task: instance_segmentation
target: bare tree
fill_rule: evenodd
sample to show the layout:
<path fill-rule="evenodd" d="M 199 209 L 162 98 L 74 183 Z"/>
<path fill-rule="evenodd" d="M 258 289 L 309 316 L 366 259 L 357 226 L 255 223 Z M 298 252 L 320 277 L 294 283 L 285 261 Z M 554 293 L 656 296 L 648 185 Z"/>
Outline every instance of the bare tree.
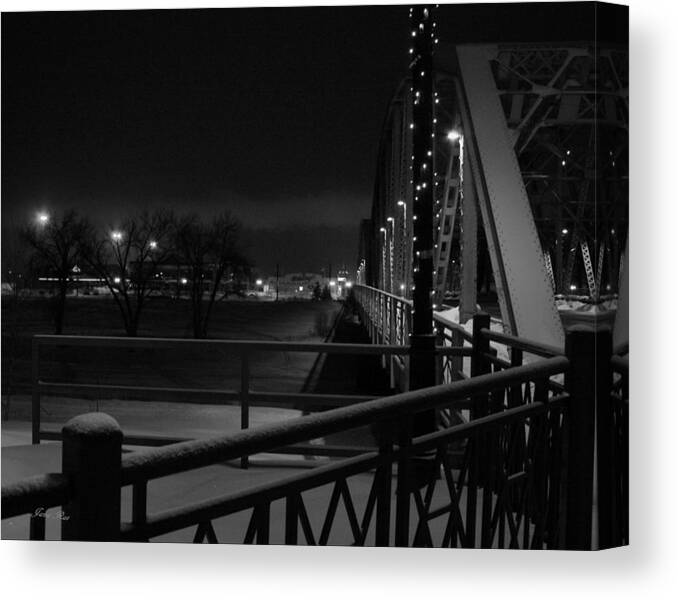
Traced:
<path fill-rule="evenodd" d="M 176 237 L 176 247 L 182 262 L 187 268 L 190 279 L 190 290 L 192 321 L 194 337 L 198 339 L 206 337 L 210 318 L 218 290 L 226 274 L 237 273 L 247 268 L 247 261 L 239 249 L 241 225 L 229 212 L 225 211 L 206 223 L 195 214 L 188 215 L 178 222 Z"/>
<path fill-rule="evenodd" d="M 34 222 L 23 227 L 21 231 L 21 236 L 33 250 L 32 261 L 35 269 L 53 278 L 56 284 L 56 293 L 54 298 L 53 315 L 55 330 L 55 334 L 60 335 L 63 331 L 66 298 L 73 270 L 80 256 L 81 241 L 86 237 L 90 229 L 88 221 L 73 210 L 66 210 L 58 220 L 45 213 L 38 214 Z"/>
<path fill-rule="evenodd" d="M 111 293 L 120 311 L 127 336 L 133 337 L 137 335 L 141 316 L 146 300 L 154 288 L 153 281 L 159 273 L 159 268 L 173 252 L 174 215 L 171 211 L 158 210 L 153 212 L 145 211 L 126 219 L 121 227 L 103 232 L 95 233 L 83 244 L 83 256 L 86 262 L 101 277 Z"/>

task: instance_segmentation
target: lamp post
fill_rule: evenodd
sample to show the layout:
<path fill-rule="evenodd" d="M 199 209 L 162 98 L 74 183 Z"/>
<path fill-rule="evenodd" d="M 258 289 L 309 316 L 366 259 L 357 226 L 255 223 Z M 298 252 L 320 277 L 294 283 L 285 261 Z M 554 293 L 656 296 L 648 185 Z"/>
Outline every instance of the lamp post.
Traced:
<path fill-rule="evenodd" d="M 391 226 L 389 246 L 389 281 L 388 290 L 390 293 L 394 293 L 394 250 L 395 228 L 395 221 L 393 217 L 388 217 L 387 221 Z"/>
<path fill-rule="evenodd" d="M 382 270 L 381 285 L 381 289 L 385 291 L 387 286 L 386 280 L 387 278 L 387 265 L 386 267 L 387 259 L 386 260 L 387 252 L 387 248 L 386 250 L 387 242 L 387 232 L 385 227 L 380 227 L 380 231 L 383 235 L 382 254 Z"/>

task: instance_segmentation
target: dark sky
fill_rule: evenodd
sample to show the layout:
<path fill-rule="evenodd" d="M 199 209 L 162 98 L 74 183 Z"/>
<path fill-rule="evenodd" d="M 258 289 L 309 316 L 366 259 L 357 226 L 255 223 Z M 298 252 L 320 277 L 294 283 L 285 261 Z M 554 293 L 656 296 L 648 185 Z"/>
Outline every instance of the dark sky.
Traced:
<path fill-rule="evenodd" d="M 233 211 L 250 229 L 250 254 L 265 271 L 280 259 L 284 272 L 299 269 L 318 270 L 329 261 L 354 267 L 359 220 L 369 215 L 381 125 L 391 96 L 407 69 L 408 6 L 312 8 L 24 13 L 2 14 L 2 224 L 20 222 L 38 210 L 75 206 L 103 224 L 114 224 L 120 216 L 143 206 L 167 205 L 211 214 L 224 207 Z M 593 29 L 592 4 L 580 3 L 577 8 L 530 3 L 527 9 L 518 5 L 442 6 L 438 17 L 443 40 L 451 43 L 500 40 L 586 39 Z"/>

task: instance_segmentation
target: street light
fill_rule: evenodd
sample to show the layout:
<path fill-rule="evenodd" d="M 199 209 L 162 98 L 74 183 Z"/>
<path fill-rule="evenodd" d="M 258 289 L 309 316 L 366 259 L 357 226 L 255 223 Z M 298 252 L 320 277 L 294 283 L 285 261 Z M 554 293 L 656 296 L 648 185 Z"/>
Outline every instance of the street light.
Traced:
<path fill-rule="evenodd" d="M 157 247 L 157 242 L 155 241 L 150 241 L 149 244 L 150 249 L 156 249 Z"/>
<path fill-rule="evenodd" d="M 257 279 L 255 283 L 256 283 L 257 286 L 261 286 L 263 284 L 263 280 L 261 279 Z"/>
<path fill-rule="evenodd" d="M 461 136 L 460 132 L 454 129 L 451 129 L 447 134 L 447 139 L 451 142 L 453 142 L 459 140 Z"/>
<path fill-rule="evenodd" d="M 117 242 L 121 241 L 123 236 L 122 237 L 122 233 L 119 231 L 113 231 L 111 234 L 112 239 Z"/>
<path fill-rule="evenodd" d="M 49 215 L 45 212 L 41 212 L 37 214 L 37 220 L 38 224 L 42 225 L 46 225 L 49 221 Z"/>

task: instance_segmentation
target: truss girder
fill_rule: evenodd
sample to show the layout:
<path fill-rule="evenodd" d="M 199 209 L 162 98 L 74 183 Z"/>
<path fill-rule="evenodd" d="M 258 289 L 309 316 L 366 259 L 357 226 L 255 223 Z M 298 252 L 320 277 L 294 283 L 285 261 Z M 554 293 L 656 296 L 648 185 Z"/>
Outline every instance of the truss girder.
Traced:
<path fill-rule="evenodd" d="M 457 53 L 470 129 L 465 125 L 465 138 L 471 150 L 471 158 L 488 244 L 492 246 L 491 253 L 504 324 L 513 333 L 529 339 L 557 346 L 564 345 L 563 329 L 554 301 L 550 281 L 520 168 L 506 124 L 503 107 L 498 96 L 490 60 L 497 55 L 497 48 L 490 46 L 458 46 Z"/>

